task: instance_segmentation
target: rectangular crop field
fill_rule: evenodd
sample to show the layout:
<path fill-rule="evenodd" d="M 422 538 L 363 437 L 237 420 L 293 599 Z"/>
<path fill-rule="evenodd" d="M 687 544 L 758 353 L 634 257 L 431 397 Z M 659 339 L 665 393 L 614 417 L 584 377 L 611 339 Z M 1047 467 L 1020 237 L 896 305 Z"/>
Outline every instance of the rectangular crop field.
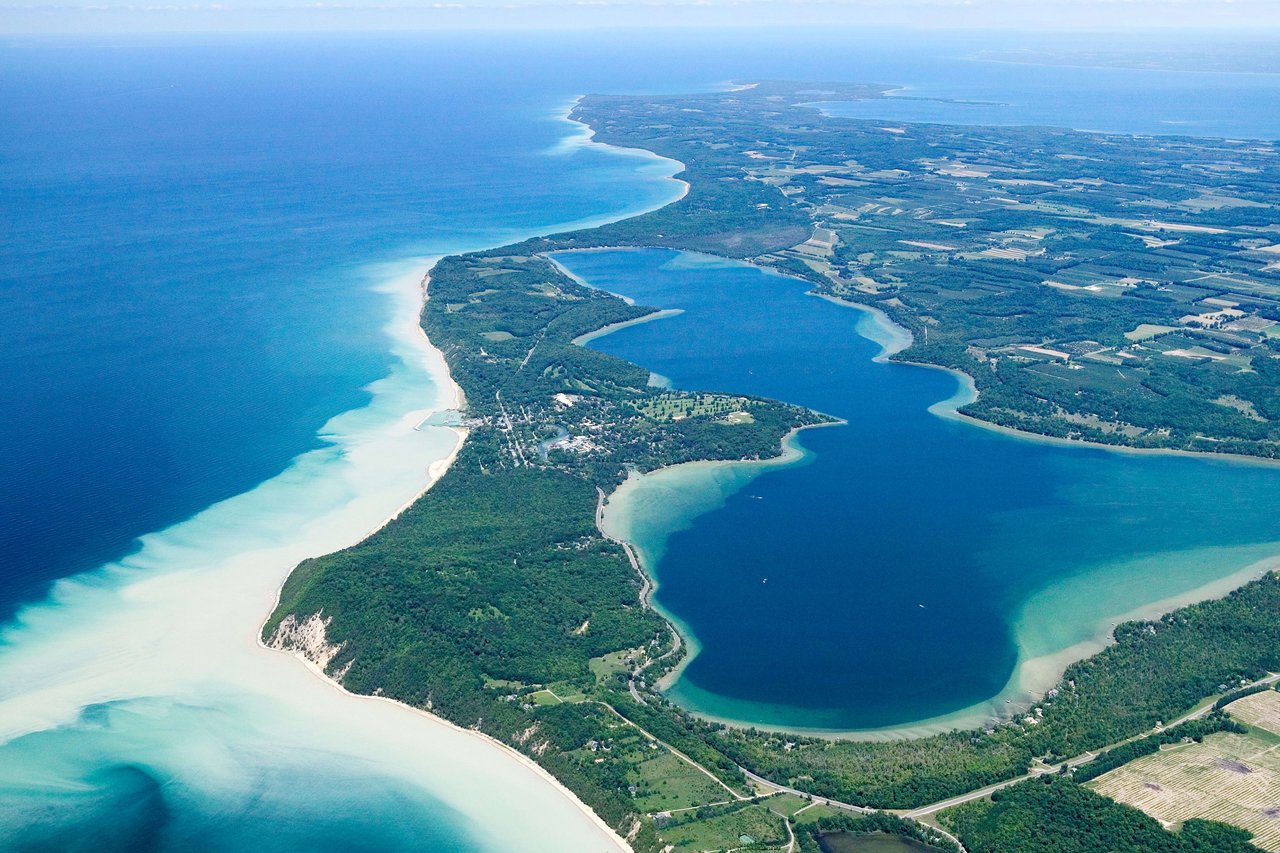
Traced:
<path fill-rule="evenodd" d="M 1208 736 L 1203 742 L 1174 745 L 1103 775 L 1089 785 L 1099 793 L 1142 810 L 1172 830 L 1190 818 L 1211 819 L 1244 828 L 1254 834 L 1253 844 L 1266 850 L 1280 851 L 1280 735 L 1268 728 L 1280 728 L 1280 693 L 1268 691 L 1234 702 L 1227 710 L 1253 728 L 1247 735 L 1224 733 Z"/>

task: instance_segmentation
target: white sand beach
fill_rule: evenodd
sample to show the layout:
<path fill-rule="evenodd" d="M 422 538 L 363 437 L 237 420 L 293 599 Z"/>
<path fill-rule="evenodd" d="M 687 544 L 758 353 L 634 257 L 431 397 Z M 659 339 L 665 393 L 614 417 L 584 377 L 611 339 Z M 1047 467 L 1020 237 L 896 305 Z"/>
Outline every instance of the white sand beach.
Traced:
<path fill-rule="evenodd" d="M 169 529 L 145 537 L 137 553 L 97 572 L 61 581 L 47 602 L 28 607 L 4 633 L 0 669 L 0 749 L 35 734 L 66 734 L 66 753 L 44 746 L 39 767 L 4 761 L 0 783 L 61 784 L 50 769 L 102 761 L 102 756 L 78 756 L 77 737 L 88 708 L 107 707 L 118 761 L 140 762 L 175 780 L 171 797 L 232 804 L 272 779 L 287 782 L 290 773 L 321 776 L 327 767 L 340 777 L 353 767 L 404 799 L 438 810 L 483 848 L 535 850 L 617 850 L 626 845 L 547 773 L 494 741 L 389 700 L 349 695 L 294 656 L 262 648 L 257 634 L 289 572 L 300 561 L 354 544 L 397 514 L 442 474 L 461 444 L 461 433 L 446 427 L 415 427 L 431 412 L 456 406 L 460 401 L 439 353 L 427 343 L 418 326 L 424 261 L 415 261 L 388 275 L 384 289 L 395 305 L 388 333 L 399 362 L 388 377 L 371 385 L 371 404 L 333 419 L 323 432 L 331 445 L 302 455 L 283 474 Z M 302 787 L 255 793 L 283 800 L 336 796 Z"/>

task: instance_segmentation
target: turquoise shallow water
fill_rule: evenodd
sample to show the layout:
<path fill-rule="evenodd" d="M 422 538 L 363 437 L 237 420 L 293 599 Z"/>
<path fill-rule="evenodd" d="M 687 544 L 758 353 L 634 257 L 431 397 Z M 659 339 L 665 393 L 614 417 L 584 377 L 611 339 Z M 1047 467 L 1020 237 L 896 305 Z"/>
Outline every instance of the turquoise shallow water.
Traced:
<path fill-rule="evenodd" d="M 412 430 L 413 413 L 450 405 L 448 390 L 427 373 L 417 321 L 426 256 L 487 246 L 652 207 L 676 197 L 672 162 L 585 145 L 584 130 L 563 118 L 576 91 L 561 68 L 508 81 L 555 47 L 522 45 L 511 39 L 245 36 L 6 39 L 0 62 L 0 349 L 6 417 L 0 425 L 0 850 L 510 849 L 516 837 L 539 849 L 613 848 L 569 800 L 495 748 L 381 704 L 345 698 L 293 660 L 253 645 L 280 582 L 297 561 L 354 543 L 422 490 L 428 465 L 450 453 L 455 437 L 439 427 Z"/>
<path fill-rule="evenodd" d="M 958 392 L 958 379 L 945 371 L 871 361 L 881 348 L 864 334 L 883 334 L 867 314 L 805 295 L 806 284 L 741 264 L 663 250 L 570 253 L 558 259 L 591 284 L 682 314 L 596 339 L 590 345 L 646 366 L 684 388 L 758 394 L 795 402 L 847 419 L 849 424 L 801 432 L 802 459 L 785 466 L 686 466 L 633 483 L 611 520 L 639 545 L 659 582 L 656 601 L 690 631 L 701 650 L 670 690 L 674 700 L 711 716 L 760 724 L 827 730 L 857 730 L 907 726 L 972 711 L 998 711 L 1004 699 L 1038 683 L 1067 657 L 1100 639 L 1116 618 L 1241 573 L 1280 551 L 1280 467 L 1173 456 L 1127 454 L 1015 438 L 939 416 L 928 409 Z"/>
<path fill-rule="evenodd" d="M 244 742 L 246 733 L 225 731 L 245 724 L 245 716 L 146 700 L 88 706 L 73 729 L 30 734 L 5 746 L 6 760 L 30 769 L 18 780 L 0 773 L 0 823 L 11 828 L 2 848 L 57 851 L 233 850 L 261 849 L 266 825 L 274 849 L 300 847 L 321 851 L 351 851 L 376 838 L 379 846 L 460 849 L 481 846 L 479 839 L 468 837 L 463 817 L 433 798 L 372 768 L 321 753 L 301 752 L 282 762 L 280 755 L 210 755 L 200 736 Z M 204 769 L 199 778 L 192 778 L 189 769 L 195 763 Z M 289 779 L 306 781 L 291 786 Z"/>

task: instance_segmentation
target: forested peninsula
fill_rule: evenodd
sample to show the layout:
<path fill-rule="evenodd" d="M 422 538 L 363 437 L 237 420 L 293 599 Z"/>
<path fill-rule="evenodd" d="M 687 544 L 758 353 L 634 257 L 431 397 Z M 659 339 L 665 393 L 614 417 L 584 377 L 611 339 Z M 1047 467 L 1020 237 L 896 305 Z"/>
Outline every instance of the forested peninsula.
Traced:
<path fill-rule="evenodd" d="M 898 356 L 972 374 L 981 395 L 964 411 L 987 421 L 1052 435 L 1120 444 L 1275 456 L 1280 436 L 1280 364 L 1273 329 L 1280 305 L 1262 273 L 1276 236 L 1276 150 L 1265 144 L 1148 139 L 1020 128 L 884 127 L 882 123 L 823 117 L 808 102 L 880 96 L 881 87 L 771 83 L 733 92 L 664 98 L 587 97 L 574 112 L 603 142 L 653 151 L 683 161 L 690 192 L 678 203 L 619 223 L 444 259 L 433 268 L 422 325 L 465 394 L 468 439 L 443 479 L 396 519 L 358 546 L 299 565 L 262 633 L 268 644 L 307 653 L 349 690 L 395 698 L 491 736 L 541 763 L 639 850 L 694 848 L 813 849 L 823 832 L 887 831 L 968 850 L 1038 850 L 1046 832 L 1086 819 L 1103 828 L 1070 849 L 1254 850 L 1237 830 L 1199 822 L 1177 834 L 1072 780 L 1079 756 L 1147 736 L 1211 698 L 1280 670 L 1280 580 L 1269 574 L 1226 597 L 1116 628 L 1114 645 L 1073 666 L 1036 707 L 982 729 L 886 743 L 825 739 L 732 728 L 699 719 L 666 701 L 653 685 L 685 652 L 679 636 L 645 601 L 648 584 L 628 548 L 599 531 L 598 507 L 627 475 L 694 460 L 754 460 L 777 456 L 787 433 L 831 420 L 822 414 L 772 400 L 662 388 L 644 368 L 574 344 L 582 335 L 653 312 L 574 281 L 546 257 L 549 252 L 605 246 L 670 246 L 754 261 L 808 279 L 819 293 L 878 307 L 915 333 L 915 343 Z M 917 821 L 909 812 L 1029 774 L 1041 776 L 943 814 L 944 831 Z M 1188 739 L 1233 725 L 1210 713 Z M 870 809 L 900 809 L 907 817 L 863 814 Z"/>

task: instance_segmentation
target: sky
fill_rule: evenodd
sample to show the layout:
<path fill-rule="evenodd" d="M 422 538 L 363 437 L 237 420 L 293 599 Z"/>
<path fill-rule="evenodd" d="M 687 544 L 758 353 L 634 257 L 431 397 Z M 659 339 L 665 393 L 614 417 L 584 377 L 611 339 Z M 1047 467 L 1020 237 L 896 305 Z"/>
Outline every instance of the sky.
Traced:
<path fill-rule="evenodd" d="M 835 25 L 989 29 L 998 28 L 1075 32 L 1161 29 L 1204 30 L 1280 31 L 1280 0 L 0 0 L 0 32 L 120 32 L 139 31 L 484 29 L 489 28 L 524 29 L 660 26 L 740 27 L 775 25 Z"/>

